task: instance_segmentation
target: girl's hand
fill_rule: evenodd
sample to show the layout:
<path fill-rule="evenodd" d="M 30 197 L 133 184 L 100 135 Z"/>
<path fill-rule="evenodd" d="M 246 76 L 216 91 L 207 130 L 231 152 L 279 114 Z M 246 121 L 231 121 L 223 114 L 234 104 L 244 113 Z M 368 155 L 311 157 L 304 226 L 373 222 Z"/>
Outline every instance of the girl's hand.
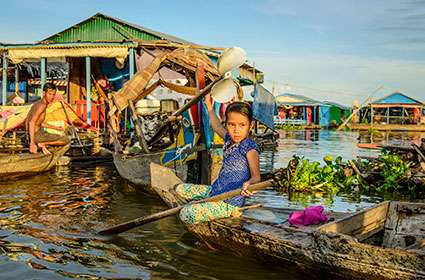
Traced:
<path fill-rule="evenodd" d="M 212 110 L 213 106 L 213 100 L 211 95 L 209 94 L 207 94 L 204 99 L 204 102 L 208 110 Z"/>
<path fill-rule="evenodd" d="M 255 193 L 250 191 L 248 189 L 249 185 L 250 187 L 250 182 L 248 181 L 244 183 L 242 187 L 241 195 L 248 197 L 252 196 Z"/>

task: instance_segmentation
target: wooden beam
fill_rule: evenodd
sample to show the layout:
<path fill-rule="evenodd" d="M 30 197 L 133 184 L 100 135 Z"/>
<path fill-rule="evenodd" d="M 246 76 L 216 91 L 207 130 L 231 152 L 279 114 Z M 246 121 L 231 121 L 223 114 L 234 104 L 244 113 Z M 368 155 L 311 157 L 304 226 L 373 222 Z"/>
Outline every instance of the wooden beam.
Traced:
<path fill-rule="evenodd" d="M 87 118 L 87 122 L 90 126 L 91 124 L 91 59 L 88 55 L 86 58 L 85 56 L 86 74 L 86 98 Z"/>
<path fill-rule="evenodd" d="M 3 59 L 2 78 L 2 104 L 3 106 L 6 105 L 7 99 L 7 69 L 8 65 L 7 54 L 6 52 L 3 52 Z"/>
<path fill-rule="evenodd" d="M 372 208 L 369 208 L 355 213 L 340 220 L 333 222 L 329 223 L 319 227 L 318 230 L 326 232 L 331 232 L 344 234 L 352 236 L 360 240 L 363 240 L 384 228 L 385 223 L 390 203 L 389 201 L 380 204 Z"/>

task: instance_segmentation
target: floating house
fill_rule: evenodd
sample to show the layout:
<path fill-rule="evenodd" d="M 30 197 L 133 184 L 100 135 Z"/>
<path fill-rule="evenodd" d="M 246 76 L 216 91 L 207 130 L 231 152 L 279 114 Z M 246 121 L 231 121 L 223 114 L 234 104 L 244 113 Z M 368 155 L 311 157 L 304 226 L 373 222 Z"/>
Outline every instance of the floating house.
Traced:
<path fill-rule="evenodd" d="M 374 101 L 370 103 L 367 107 L 370 111 L 370 123 L 373 124 L 375 123 L 380 124 L 420 124 L 422 115 L 422 111 L 424 107 L 424 103 L 414 99 L 400 92 L 396 92 Z"/>
<path fill-rule="evenodd" d="M 287 93 L 276 96 L 276 102 L 278 114 L 276 121 L 279 123 L 295 125 L 301 125 L 314 126 L 329 127 L 331 118 L 330 113 L 331 105 L 329 105 L 302 95 L 288 93 Z"/>
<path fill-rule="evenodd" d="M 400 92 L 395 92 L 382 98 L 372 101 L 360 110 L 360 124 L 350 124 L 350 127 L 354 129 L 367 129 L 371 127 L 384 130 L 402 130 L 425 131 L 425 125 L 424 112 L 425 104 Z"/>
<path fill-rule="evenodd" d="M 351 108 L 347 106 L 342 105 L 338 103 L 330 101 L 323 101 L 323 103 L 329 105 L 330 107 L 330 125 L 339 125 L 345 121 L 350 115 L 351 111 Z"/>
<path fill-rule="evenodd" d="M 66 84 L 66 99 L 89 122 L 98 115 L 97 108 L 102 106 L 103 101 L 96 89 L 96 81 L 106 76 L 112 90 L 117 91 L 138 71 L 145 69 L 155 56 L 175 50 L 176 48 L 189 47 L 199 49 L 214 62 L 224 49 L 201 46 L 183 39 L 115 18 L 104 14 L 99 13 L 68 28 L 39 41 L 34 44 L 6 44 L 0 45 L 3 69 L 0 103 L 5 104 L 9 93 L 8 86 L 11 74 L 7 75 L 8 68 L 14 67 L 29 61 L 38 61 L 40 67 L 37 75 L 29 76 L 29 84 L 26 89 L 36 86 L 41 89 L 48 80 L 61 85 Z M 248 85 L 254 82 L 260 83 L 264 80 L 262 72 L 246 64 L 241 66 L 236 76 L 243 85 Z M 67 64 L 69 71 L 64 79 L 50 75 L 48 69 L 53 62 Z M 173 71 L 161 70 L 161 78 L 169 80 L 181 79 L 186 77 Z M 16 73 L 14 80 L 19 81 L 26 76 L 22 73 Z M 195 81 L 186 81 L 192 83 Z"/>

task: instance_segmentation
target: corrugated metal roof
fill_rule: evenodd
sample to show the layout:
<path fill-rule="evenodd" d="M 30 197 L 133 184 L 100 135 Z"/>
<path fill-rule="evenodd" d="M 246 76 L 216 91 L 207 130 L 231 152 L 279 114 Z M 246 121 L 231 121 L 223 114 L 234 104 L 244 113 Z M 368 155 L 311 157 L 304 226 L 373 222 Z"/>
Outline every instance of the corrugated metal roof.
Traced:
<path fill-rule="evenodd" d="M 101 13 L 98 13 L 93 16 L 45 39 L 41 41 L 68 42 L 74 42 L 85 41 L 89 42 L 100 41 L 117 41 L 137 39 L 146 40 L 167 40 L 173 42 L 184 44 L 194 44 L 190 42 L 168 34 L 163 33 L 138 25 L 121 20 Z"/>
<path fill-rule="evenodd" d="M 331 106 L 337 107 L 341 109 L 348 110 L 351 108 L 348 106 L 342 105 L 338 103 L 331 101 L 324 101 L 321 103 L 327 104 Z"/>
<path fill-rule="evenodd" d="M 371 104 L 412 104 L 423 105 L 425 104 L 408 96 L 402 93 L 398 92 L 394 92 L 394 93 L 388 95 L 382 98 L 376 100 L 370 103 Z"/>
<path fill-rule="evenodd" d="M 281 94 L 276 97 L 276 103 L 279 105 L 303 106 L 313 106 L 317 105 L 324 106 L 331 106 L 321 102 L 302 95 L 293 94 L 289 93 L 283 93 L 285 94 Z"/>

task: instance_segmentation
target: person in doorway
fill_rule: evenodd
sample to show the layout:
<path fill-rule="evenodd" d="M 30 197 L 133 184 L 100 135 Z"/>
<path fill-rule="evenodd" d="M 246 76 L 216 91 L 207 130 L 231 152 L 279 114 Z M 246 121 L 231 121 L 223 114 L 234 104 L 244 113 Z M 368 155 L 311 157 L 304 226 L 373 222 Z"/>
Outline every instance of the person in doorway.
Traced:
<path fill-rule="evenodd" d="M 29 136 L 30 148 L 30 153 L 36 154 L 39 147 L 44 154 L 51 154 L 47 148 L 48 145 L 57 146 L 61 146 L 69 144 L 70 140 L 65 134 L 64 127 L 61 127 L 43 123 L 45 119 L 47 107 L 53 102 L 56 96 L 56 86 L 52 83 L 46 83 L 43 88 L 43 98 L 33 104 L 29 112 L 25 123 L 28 136 Z M 49 133 L 44 130 L 48 128 L 63 132 L 63 134 L 57 134 Z"/>
<path fill-rule="evenodd" d="M 195 224 L 221 218 L 226 218 L 240 215 L 240 208 L 244 205 L 246 197 L 252 195 L 249 186 L 260 181 L 259 154 L 259 148 L 255 141 L 248 137 L 253 124 L 251 107 L 247 103 L 241 102 L 233 102 L 226 108 L 225 115 L 225 127 L 222 126 L 220 121 L 213 109 L 212 99 L 208 94 L 205 99 L 205 104 L 209 113 L 211 126 L 218 135 L 224 139 L 223 152 L 223 163 L 217 179 L 211 186 L 207 185 L 180 184 L 174 189 L 180 199 L 185 202 L 213 196 L 239 188 L 243 188 L 241 195 L 222 201 L 214 202 L 207 202 L 189 205 L 184 207 L 180 213 L 180 217 L 183 222 L 191 224 Z"/>

